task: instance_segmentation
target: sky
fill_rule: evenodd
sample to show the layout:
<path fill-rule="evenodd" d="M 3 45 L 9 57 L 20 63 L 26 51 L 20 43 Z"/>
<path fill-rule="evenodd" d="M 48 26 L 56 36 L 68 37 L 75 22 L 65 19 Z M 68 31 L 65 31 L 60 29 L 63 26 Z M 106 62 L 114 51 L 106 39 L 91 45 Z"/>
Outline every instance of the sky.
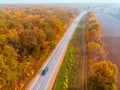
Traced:
<path fill-rule="evenodd" d="M 16 3 L 14 4 L 19 3 L 120 3 L 120 0 L 0 0 L 0 3 Z"/>

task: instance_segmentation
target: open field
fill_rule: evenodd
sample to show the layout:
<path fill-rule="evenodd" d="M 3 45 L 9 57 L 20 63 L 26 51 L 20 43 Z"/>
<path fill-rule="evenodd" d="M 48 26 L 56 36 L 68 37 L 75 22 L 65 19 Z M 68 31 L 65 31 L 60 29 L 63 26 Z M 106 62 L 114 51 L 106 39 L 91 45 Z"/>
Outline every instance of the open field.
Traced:
<path fill-rule="evenodd" d="M 117 90 L 120 90 L 120 37 L 104 37 L 104 41 L 103 39 L 104 43 L 104 47 L 106 51 L 107 59 L 116 64 L 118 67 L 119 72 L 118 73 L 118 87 L 119 89 Z"/>
<path fill-rule="evenodd" d="M 118 67 L 119 72 L 118 73 L 118 80 L 117 87 L 118 85 L 118 90 L 120 90 L 120 21 L 117 15 L 118 14 L 111 14 L 113 15 L 109 14 L 99 14 L 99 15 L 98 17 L 101 23 L 102 29 L 102 33 L 103 37 L 104 47 L 106 52 L 106 56 L 107 60 L 108 60 L 116 64 Z"/>

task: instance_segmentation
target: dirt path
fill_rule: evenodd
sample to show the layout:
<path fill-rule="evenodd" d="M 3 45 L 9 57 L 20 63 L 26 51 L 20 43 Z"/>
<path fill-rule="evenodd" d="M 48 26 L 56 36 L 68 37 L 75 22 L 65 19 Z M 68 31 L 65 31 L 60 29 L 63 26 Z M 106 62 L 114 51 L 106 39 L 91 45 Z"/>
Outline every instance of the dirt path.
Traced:
<path fill-rule="evenodd" d="M 87 90 L 87 65 L 86 54 L 86 50 L 85 37 L 85 25 L 83 26 L 82 39 L 82 58 L 83 56 L 82 65 L 83 69 L 82 70 L 82 77 L 83 75 L 82 80 L 82 90 Z"/>

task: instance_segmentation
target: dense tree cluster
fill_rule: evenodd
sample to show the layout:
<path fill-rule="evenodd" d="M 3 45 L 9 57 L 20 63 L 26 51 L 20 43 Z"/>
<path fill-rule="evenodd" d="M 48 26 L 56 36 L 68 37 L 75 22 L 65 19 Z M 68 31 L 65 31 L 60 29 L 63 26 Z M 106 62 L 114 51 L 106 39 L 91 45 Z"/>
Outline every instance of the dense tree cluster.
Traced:
<path fill-rule="evenodd" d="M 28 81 L 42 65 L 45 61 L 45 58 L 48 54 L 55 46 L 56 44 L 62 36 L 67 28 L 75 17 L 76 17 L 77 13 L 75 9 L 66 7 L 58 7 L 48 6 L 50 7 L 45 6 L 39 7 L 41 6 L 35 6 L 31 7 L 27 6 L 21 8 L 9 6 L 10 7 L 3 7 L 0 11 L 0 90 L 22 90 L 24 86 Z"/>
<path fill-rule="evenodd" d="M 87 50 L 89 60 L 92 59 L 92 62 L 96 62 L 100 60 L 104 60 L 105 59 L 105 55 L 104 52 L 105 54 L 102 43 L 102 39 L 100 31 L 101 30 L 99 21 L 98 20 L 96 17 L 95 13 L 91 12 L 89 12 L 86 18 L 86 36 Z"/>
<path fill-rule="evenodd" d="M 118 69 L 116 65 L 111 62 L 107 61 L 106 62 L 104 47 L 103 49 L 103 44 L 101 35 L 100 30 L 101 30 L 99 21 L 98 20 L 96 17 L 95 13 L 93 12 L 89 12 L 86 18 L 86 40 L 87 52 L 88 68 L 90 68 L 88 74 L 88 89 L 91 90 L 117 90 L 116 84 L 117 80 Z"/>
<path fill-rule="evenodd" d="M 116 65 L 111 62 L 105 61 L 101 61 L 97 63 L 96 63 L 91 66 L 91 71 L 89 79 L 89 90 L 117 90 L 116 84 L 117 80 L 117 75 L 118 73 Z"/>

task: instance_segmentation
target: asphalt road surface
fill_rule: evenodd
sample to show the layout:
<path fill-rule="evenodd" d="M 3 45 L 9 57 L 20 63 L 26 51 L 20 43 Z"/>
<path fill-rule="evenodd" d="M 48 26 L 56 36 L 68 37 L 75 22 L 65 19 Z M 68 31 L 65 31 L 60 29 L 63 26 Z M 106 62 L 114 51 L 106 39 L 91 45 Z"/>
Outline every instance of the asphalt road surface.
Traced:
<path fill-rule="evenodd" d="M 43 70 L 45 66 L 48 66 L 49 68 L 48 72 L 43 76 L 41 74 L 41 72 L 40 72 L 35 81 L 31 87 L 30 90 L 46 90 L 49 84 L 52 77 L 53 73 L 55 73 L 55 68 L 57 68 L 57 64 L 58 66 L 60 59 L 61 61 L 60 57 L 61 58 L 68 44 L 70 39 L 78 24 L 82 17 L 85 13 L 84 11 L 83 13 L 82 13 L 76 18 L 68 29 L 64 36 L 57 46 L 55 50 L 51 56 L 48 60 L 48 61 L 44 67 L 43 66 Z"/>
<path fill-rule="evenodd" d="M 99 12 L 98 16 L 97 16 L 100 21 L 102 27 L 102 31 L 101 29 L 102 33 L 103 39 L 105 51 L 106 53 L 106 60 L 108 60 L 116 64 L 118 68 L 118 82 L 117 84 L 118 90 L 120 90 L 120 14 L 116 14 L 108 13 L 104 14 L 106 13 L 102 14 L 102 13 L 100 14 Z"/>

